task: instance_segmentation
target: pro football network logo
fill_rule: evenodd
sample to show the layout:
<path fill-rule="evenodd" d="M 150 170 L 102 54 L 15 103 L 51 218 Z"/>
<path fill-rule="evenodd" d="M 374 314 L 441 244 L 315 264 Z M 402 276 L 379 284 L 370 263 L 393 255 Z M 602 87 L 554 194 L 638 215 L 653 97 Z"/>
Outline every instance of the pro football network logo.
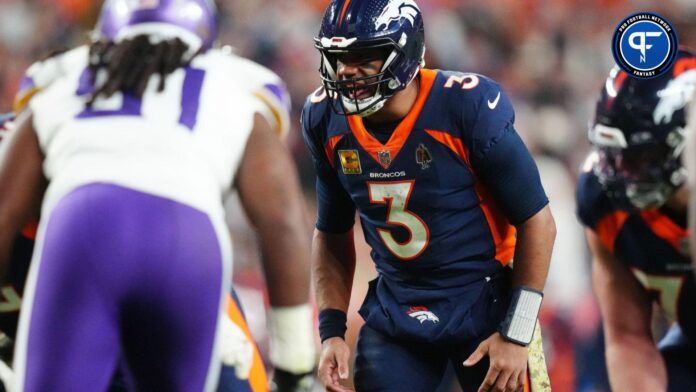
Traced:
<path fill-rule="evenodd" d="M 633 77 L 647 79 L 656 77 L 668 71 L 674 63 L 678 50 L 678 39 L 676 31 L 671 23 L 656 13 L 646 12 L 640 12 L 632 15 L 623 20 L 617 27 L 612 38 L 612 54 L 617 65 Z"/>
<path fill-rule="evenodd" d="M 439 323 L 439 319 L 433 312 L 429 311 L 427 307 L 423 306 L 415 306 L 410 308 L 407 312 L 409 316 L 418 320 L 422 325 L 425 321 L 429 321 L 435 324 Z"/>

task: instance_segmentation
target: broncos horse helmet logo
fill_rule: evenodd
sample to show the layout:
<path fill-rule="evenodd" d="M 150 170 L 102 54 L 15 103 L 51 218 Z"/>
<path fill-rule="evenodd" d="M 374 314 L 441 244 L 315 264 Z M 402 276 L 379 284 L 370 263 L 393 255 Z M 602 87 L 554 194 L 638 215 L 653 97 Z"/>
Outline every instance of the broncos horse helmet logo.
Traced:
<path fill-rule="evenodd" d="M 406 18 L 410 22 L 412 26 L 415 25 L 415 20 L 420 11 L 414 0 L 390 0 L 376 20 L 375 24 L 377 31 L 388 29 L 390 25 L 393 21 L 397 21 L 402 18 Z"/>
<path fill-rule="evenodd" d="M 658 93 L 659 101 L 653 113 L 653 119 L 656 125 L 670 122 L 675 112 L 685 107 L 696 91 L 696 69 L 692 69 L 682 73 L 674 79 L 669 82 L 665 88 Z"/>
<path fill-rule="evenodd" d="M 414 306 L 409 309 L 407 313 L 410 317 L 417 319 L 422 325 L 426 321 L 430 321 L 434 324 L 439 323 L 439 319 L 433 312 L 429 311 L 427 307 L 423 306 Z"/>

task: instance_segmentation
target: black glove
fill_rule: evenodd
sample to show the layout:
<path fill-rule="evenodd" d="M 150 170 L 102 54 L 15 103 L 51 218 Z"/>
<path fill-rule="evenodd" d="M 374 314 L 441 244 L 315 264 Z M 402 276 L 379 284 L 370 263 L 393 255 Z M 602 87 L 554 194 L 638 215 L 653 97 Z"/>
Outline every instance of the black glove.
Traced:
<path fill-rule="evenodd" d="M 270 391 L 275 392 L 312 392 L 316 380 L 314 371 L 300 374 L 295 374 L 276 368 L 274 371 L 273 377 L 270 383 Z"/>

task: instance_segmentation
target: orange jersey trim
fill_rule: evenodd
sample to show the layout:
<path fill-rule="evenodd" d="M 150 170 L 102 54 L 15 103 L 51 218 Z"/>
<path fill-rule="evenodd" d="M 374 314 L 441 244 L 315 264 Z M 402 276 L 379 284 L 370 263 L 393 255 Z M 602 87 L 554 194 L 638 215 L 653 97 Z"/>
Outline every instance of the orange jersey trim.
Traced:
<path fill-rule="evenodd" d="M 673 67 L 673 76 L 677 76 L 684 72 L 692 69 L 696 69 L 696 58 L 684 58 L 677 61 Z"/>
<path fill-rule="evenodd" d="M 516 228 L 510 224 L 506 217 L 501 213 L 499 208 L 488 191 L 476 177 L 474 188 L 479 200 L 480 206 L 488 223 L 495 246 L 496 250 L 495 258 L 503 265 L 507 265 L 513 258 L 516 244 Z M 436 140 L 451 149 L 455 154 L 461 158 L 474 176 L 476 176 L 470 163 L 468 150 L 461 140 L 447 133 L 442 131 L 426 129 L 425 131 Z"/>
<path fill-rule="evenodd" d="M 667 216 L 661 213 L 656 209 L 642 210 L 640 216 L 653 232 L 655 234 L 670 244 L 677 252 L 681 252 L 682 248 L 681 244 L 685 241 L 688 235 L 688 231 L 674 222 Z"/>
<path fill-rule="evenodd" d="M 232 322 L 242 330 L 252 344 L 254 352 L 252 366 L 248 380 L 252 392 L 264 392 L 268 390 L 268 380 L 265 368 L 258 349 L 240 309 L 232 297 L 228 295 L 227 298 L 227 313 Z"/>
<path fill-rule="evenodd" d="M 506 217 L 501 213 L 499 208 L 486 188 L 477 180 L 475 184 L 475 189 L 480 201 L 480 205 L 487 220 L 493 237 L 496 249 L 496 253 L 495 257 L 501 264 L 505 266 L 513 259 L 516 245 L 516 228 L 510 224 Z"/>
<path fill-rule="evenodd" d="M 600 240 L 603 244 L 610 252 L 614 253 L 615 247 L 615 240 L 629 215 L 627 212 L 621 211 L 615 211 L 603 217 L 597 224 L 595 230 Z"/>
<path fill-rule="evenodd" d="M 334 151 L 337 144 L 341 141 L 344 136 L 345 135 L 336 135 L 338 136 L 334 136 L 329 139 L 325 146 L 325 152 L 329 162 L 332 167 L 334 166 Z"/>
<path fill-rule="evenodd" d="M 421 69 L 420 74 L 420 87 L 418 95 L 414 104 L 409 113 L 399 124 L 394 131 L 386 144 L 382 144 L 367 131 L 361 117 L 356 115 L 352 115 L 347 117 L 348 124 L 354 136 L 365 151 L 377 162 L 381 164 L 378 153 L 387 150 L 390 154 L 390 164 L 385 167 L 386 170 L 397 156 L 411 132 L 421 112 L 434 83 L 435 79 L 437 75 L 437 71 L 428 69 Z"/>
<path fill-rule="evenodd" d="M 448 133 L 441 131 L 426 129 L 425 128 L 425 132 L 435 139 L 449 148 L 465 162 L 470 169 L 471 167 L 468 151 L 460 139 L 454 137 Z"/>

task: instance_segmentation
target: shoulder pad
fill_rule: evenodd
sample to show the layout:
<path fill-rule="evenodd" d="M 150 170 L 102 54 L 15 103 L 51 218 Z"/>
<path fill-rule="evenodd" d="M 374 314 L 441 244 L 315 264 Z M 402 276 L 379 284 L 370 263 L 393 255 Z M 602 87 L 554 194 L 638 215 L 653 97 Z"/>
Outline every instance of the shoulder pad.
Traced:
<path fill-rule="evenodd" d="M 326 93 L 324 87 L 319 87 L 306 98 L 302 112 L 301 120 L 303 129 L 307 131 L 318 128 L 322 124 L 327 124 L 332 111 L 329 101 L 329 98 Z"/>
<path fill-rule="evenodd" d="M 452 97 L 459 97 L 466 100 L 479 101 L 489 90 L 501 88 L 499 84 L 486 76 L 474 73 L 469 73 L 453 71 L 440 71 L 436 83 L 439 84 L 439 87 L 449 92 Z"/>
<path fill-rule="evenodd" d="M 441 90 L 446 98 L 446 104 L 451 105 L 452 109 L 457 111 L 463 114 L 465 123 L 481 114 L 489 113 L 495 115 L 513 113 L 512 106 L 503 88 L 495 81 L 483 75 L 472 73 L 467 73 L 451 71 L 440 71 L 437 79 L 435 88 Z M 486 110 L 479 112 L 480 108 Z"/>
<path fill-rule="evenodd" d="M 290 128 L 290 118 L 291 102 L 290 95 L 284 82 L 278 75 L 269 69 L 251 60 L 235 54 L 231 47 L 226 47 L 219 49 L 213 49 L 208 52 L 212 61 L 221 65 L 224 71 L 234 75 L 233 80 L 238 86 L 254 95 L 263 103 L 266 110 L 262 113 L 273 126 L 281 137 L 286 135 Z"/>
<path fill-rule="evenodd" d="M 576 190 L 576 195 L 577 215 L 581 223 L 588 228 L 595 229 L 598 222 L 605 216 L 615 210 L 611 202 L 605 193 L 598 179 L 592 170 L 592 161 L 594 153 L 590 153 L 584 165 L 583 170 L 579 175 Z"/>
<path fill-rule="evenodd" d="M 89 46 L 81 46 L 76 48 L 41 61 L 33 63 L 26 71 L 14 100 L 13 107 L 16 113 L 21 111 L 28 103 L 31 98 L 38 92 L 45 89 L 49 86 L 56 80 L 77 68 L 82 67 L 86 62 L 89 50 Z"/>

